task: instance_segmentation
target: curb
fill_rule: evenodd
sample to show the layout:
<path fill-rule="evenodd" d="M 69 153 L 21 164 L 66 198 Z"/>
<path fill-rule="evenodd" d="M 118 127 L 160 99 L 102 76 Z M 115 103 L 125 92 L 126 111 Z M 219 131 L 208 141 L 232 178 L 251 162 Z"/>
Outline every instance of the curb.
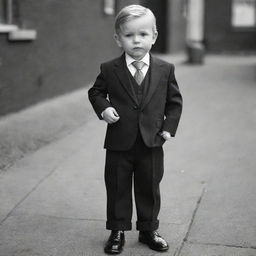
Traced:
<path fill-rule="evenodd" d="M 61 138 L 84 124 L 89 120 L 93 113 L 87 97 L 88 88 L 83 88 L 76 91 L 40 103 L 18 112 L 5 116 L 0 119 L 0 171 L 5 170 L 9 167 L 14 164 L 14 162 L 23 157 L 27 154 L 37 150 L 42 147 L 56 140 Z"/>

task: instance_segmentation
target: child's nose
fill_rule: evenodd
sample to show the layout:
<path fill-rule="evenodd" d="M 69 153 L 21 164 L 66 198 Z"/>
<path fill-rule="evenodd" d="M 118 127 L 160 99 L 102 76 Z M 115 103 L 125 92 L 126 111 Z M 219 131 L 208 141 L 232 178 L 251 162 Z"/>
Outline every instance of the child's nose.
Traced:
<path fill-rule="evenodd" d="M 135 43 L 139 42 L 139 36 L 135 35 L 134 34 L 133 41 Z"/>

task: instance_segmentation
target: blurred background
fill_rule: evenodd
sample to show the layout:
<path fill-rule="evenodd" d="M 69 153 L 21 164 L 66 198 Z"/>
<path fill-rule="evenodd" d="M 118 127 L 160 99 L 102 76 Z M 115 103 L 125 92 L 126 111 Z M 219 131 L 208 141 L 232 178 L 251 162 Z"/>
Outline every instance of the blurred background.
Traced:
<path fill-rule="evenodd" d="M 36 0 L 0 0 L 0 116 L 17 111 L 44 100 L 84 87 L 93 81 L 98 72 L 99 63 L 120 54 L 120 50 L 116 47 L 113 37 L 113 27 L 115 14 L 124 6 L 130 4 L 141 4 L 150 8 L 156 14 L 159 33 L 157 42 L 153 50 L 156 53 L 169 54 L 186 53 L 186 61 L 192 63 L 203 64 L 205 55 L 218 53 L 239 54 L 243 53 L 249 55 L 256 52 L 256 0 L 163 0 L 159 1 L 151 0 L 134 1 L 130 0 L 85 0 L 81 1 L 73 0 Z"/>
<path fill-rule="evenodd" d="M 115 14 L 123 7 L 130 4 L 141 4 L 150 8 L 156 14 L 159 37 L 153 49 L 154 54 L 176 65 L 175 74 L 185 102 L 177 136 L 165 144 L 165 174 L 162 186 L 161 232 L 170 244 L 169 256 L 256 256 L 256 211 L 255 160 L 256 142 L 256 0 L 88 0 L 0 0 L 0 239 L 0 256 L 50 256 L 94 256 L 103 255 L 102 247 L 109 233 L 105 229 L 105 190 L 103 177 L 104 167 L 104 156 L 103 143 L 106 124 L 98 120 L 88 100 L 87 91 L 97 76 L 100 64 L 121 54 L 113 39 Z M 137 233 L 133 231 L 128 234 L 127 242 L 123 255 L 153 255 L 149 249 L 137 243 Z"/>

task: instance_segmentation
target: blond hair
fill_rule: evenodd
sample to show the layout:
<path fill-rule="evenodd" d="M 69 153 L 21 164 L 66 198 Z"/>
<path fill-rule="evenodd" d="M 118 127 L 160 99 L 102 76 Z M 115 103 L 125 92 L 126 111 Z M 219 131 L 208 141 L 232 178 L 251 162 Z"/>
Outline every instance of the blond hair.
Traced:
<path fill-rule="evenodd" d="M 118 35 L 123 24 L 129 21 L 146 15 L 150 15 L 152 17 L 153 23 L 153 32 L 156 33 L 157 33 L 156 19 L 155 16 L 151 10 L 147 8 L 140 5 L 129 5 L 120 10 L 120 11 L 117 15 L 115 21 L 115 31 Z"/>

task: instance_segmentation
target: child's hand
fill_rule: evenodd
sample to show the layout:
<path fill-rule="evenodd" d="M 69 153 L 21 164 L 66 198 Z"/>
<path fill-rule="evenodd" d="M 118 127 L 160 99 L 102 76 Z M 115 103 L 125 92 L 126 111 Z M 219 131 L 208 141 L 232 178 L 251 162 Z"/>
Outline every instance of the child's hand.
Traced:
<path fill-rule="evenodd" d="M 114 108 L 113 107 L 109 107 L 107 108 L 102 112 L 102 116 L 105 121 L 109 124 L 111 124 L 117 122 L 120 118 L 118 114 Z"/>
<path fill-rule="evenodd" d="M 171 137 L 170 133 L 166 131 L 162 131 L 160 134 L 166 141 L 170 139 Z"/>

